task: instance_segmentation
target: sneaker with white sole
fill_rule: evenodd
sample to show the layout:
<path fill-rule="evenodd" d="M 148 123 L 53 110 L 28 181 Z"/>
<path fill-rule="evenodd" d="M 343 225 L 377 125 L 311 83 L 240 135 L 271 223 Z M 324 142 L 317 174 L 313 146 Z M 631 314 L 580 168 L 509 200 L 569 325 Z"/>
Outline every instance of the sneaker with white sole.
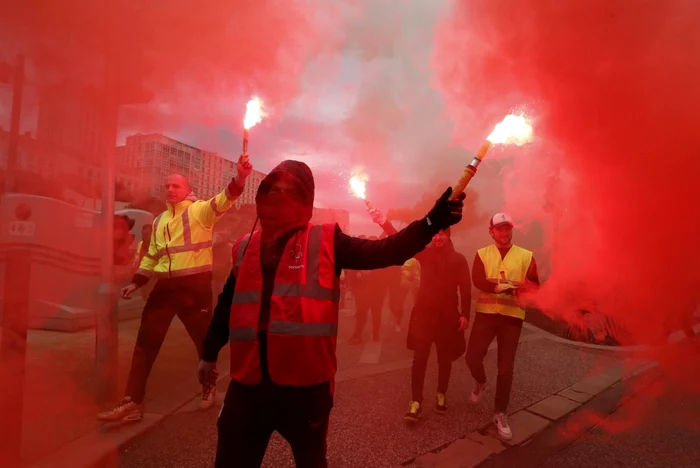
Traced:
<path fill-rule="evenodd" d="M 122 400 L 112 409 L 98 414 L 97 419 L 104 422 L 133 421 L 139 421 L 143 419 L 143 404 L 138 404 L 132 401 L 131 397 L 127 396 Z"/>
<path fill-rule="evenodd" d="M 512 432 L 508 422 L 508 418 L 506 414 L 502 412 L 499 412 L 494 415 L 493 421 L 497 429 L 498 436 L 501 440 L 508 441 L 512 439 Z"/>
<path fill-rule="evenodd" d="M 203 390 L 201 399 L 198 408 L 200 411 L 204 411 L 208 410 L 213 407 L 215 402 L 216 398 L 217 389 L 215 385 L 213 386 L 203 386 Z"/>
<path fill-rule="evenodd" d="M 473 390 L 470 396 L 470 399 L 473 404 L 475 404 L 479 402 L 487 386 L 488 382 L 485 382 L 481 384 L 477 382 L 475 385 Z"/>

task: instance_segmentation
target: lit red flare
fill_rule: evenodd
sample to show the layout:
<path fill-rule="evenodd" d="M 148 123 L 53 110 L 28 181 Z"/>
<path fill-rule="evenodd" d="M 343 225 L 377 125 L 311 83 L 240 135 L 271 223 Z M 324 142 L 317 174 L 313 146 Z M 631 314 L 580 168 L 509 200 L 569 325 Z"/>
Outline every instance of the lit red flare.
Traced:
<path fill-rule="evenodd" d="M 360 175 L 356 175 L 351 178 L 349 182 L 350 184 L 350 189 L 355 196 L 363 200 L 368 210 L 372 210 L 372 206 L 366 198 L 366 182 L 368 179 L 367 175 L 362 174 Z"/>
<path fill-rule="evenodd" d="M 265 114 L 262 108 L 262 101 L 256 97 L 251 98 L 246 105 L 246 111 L 244 119 L 244 129 L 243 144 L 242 159 L 247 158 L 248 141 L 250 128 L 259 123 L 260 123 Z"/>
<path fill-rule="evenodd" d="M 254 97 L 249 100 L 246 106 L 246 111 L 244 121 L 244 129 L 248 130 L 260 122 L 265 115 L 262 109 L 262 102 L 258 97 Z"/>
<path fill-rule="evenodd" d="M 495 144 L 513 144 L 521 146 L 533 140 L 533 129 L 527 118 L 523 115 L 508 114 L 501 122 L 496 125 L 491 133 L 480 147 L 471 163 L 464 169 L 463 173 L 458 182 L 454 187 L 451 198 L 455 199 L 465 190 L 471 179 L 475 174 L 478 166 L 484 158 L 491 147 Z"/>
<path fill-rule="evenodd" d="M 364 200 L 366 199 L 366 184 L 367 176 L 357 175 L 350 178 L 350 188 L 353 194 L 357 197 Z"/>

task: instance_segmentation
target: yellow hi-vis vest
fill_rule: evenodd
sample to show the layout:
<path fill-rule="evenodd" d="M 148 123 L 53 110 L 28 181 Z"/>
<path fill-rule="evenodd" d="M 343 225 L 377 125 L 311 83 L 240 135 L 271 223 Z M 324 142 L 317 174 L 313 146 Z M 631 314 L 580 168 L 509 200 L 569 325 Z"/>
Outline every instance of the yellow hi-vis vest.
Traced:
<path fill-rule="evenodd" d="M 237 197 L 233 196 L 227 188 L 209 200 L 197 200 L 193 195 L 174 205 L 167 204 L 168 209 L 155 218 L 153 225 L 153 231 L 148 251 L 140 263 L 137 274 L 162 278 L 169 278 L 185 276 L 212 271 L 213 258 L 212 251 L 213 227 L 225 212 L 232 207 Z"/>
<path fill-rule="evenodd" d="M 503 260 L 498 249 L 494 244 L 478 250 L 478 254 L 484 265 L 487 279 L 494 283 L 510 283 L 517 286 L 525 282 L 527 273 L 533 256 L 531 251 L 513 245 Z M 518 303 L 513 295 L 487 293 L 480 290 L 475 310 L 476 312 L 505 315 L 524 319 L 525 311 Z"/>
<path fill-rule="evenodd" d="M 418 287 L 420 280 L 420 265 L 415 258 L 410 258 L 412 259 L 407 260 L 402 267 L 401 283 L 403 287 L 408 287 L 412 286 Z"/>

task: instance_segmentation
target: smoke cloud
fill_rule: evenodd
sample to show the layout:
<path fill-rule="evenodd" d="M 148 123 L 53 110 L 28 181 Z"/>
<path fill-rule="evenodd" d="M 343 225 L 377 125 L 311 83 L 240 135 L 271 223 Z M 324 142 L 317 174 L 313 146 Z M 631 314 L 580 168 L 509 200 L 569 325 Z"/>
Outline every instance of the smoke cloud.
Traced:
<path fill-rule="evenodd" d="M 507 209 L 523 224 L 535 220 L 545 221 L 552 272 L 536 303 L 553 315 L 594 306 L 623 323 L 635 340 L 648 341 L 678 327 L 679 320 L 691 312 L 697 302 L 700 277 L 695 266 L 700 259 L 697 243 L 700 223 L 695 204 L 698 199 L 696 177 L 700 167 L 696 126 L 700 112 L 699 67 L 696 57 L 700 41 L 697 4 L 681 0 L 638 2 L 598 0 L 583 2 L 474 0 L 453 1 L 438 30 L 433 60 L 437 82 L 455 126 L 455 138 L 473 148 L 487 131 L 513 108 L 521 108 L 533 118 L 537 141 L 528 147 L 502 149 L 515 157 L 502 175 Z"/>

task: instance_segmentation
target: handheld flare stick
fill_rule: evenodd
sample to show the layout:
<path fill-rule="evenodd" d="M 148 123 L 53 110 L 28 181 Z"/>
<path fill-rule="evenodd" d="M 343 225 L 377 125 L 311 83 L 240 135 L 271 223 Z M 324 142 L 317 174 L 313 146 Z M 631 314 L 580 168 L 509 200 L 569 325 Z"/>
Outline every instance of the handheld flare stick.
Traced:
<path fill-rule="evenodd" d="M 350 180 L 350 188 L 355 195 L 356 196 L 364 201 L 368 211 L 372 210 L 374 208 L 371 204 L 366 198 L 366 186 L 367 176 L 361 175 L 355 175 Z"/>
<path fill-rule="evenodd" d="M 479 165 L 483 160 L 488 152 L 494 144 L 513 144 L 520 146 L 532 141 L 533 133 L 532 127 L 523 115 L 519 115 L 509 114 L 498 124 L 480 147 L 474 158 L 464 170 L 459 180 L 453 188 L 452 194 L 450 198 L 454 200 L 464 191 L 476 172 Z"/>
<path fill-rule="evenodd" d="M 248 144 L 250 129 L 255 125 L 260 122 L 265 115 L 262 109 L 262 103 L 260 99 L 256 97 L 252 97 L 248 102 L 246 106 L 246 111 L 244 120 L 243 146 L 242 151 L 241 160 L 248 159 Z"/>

